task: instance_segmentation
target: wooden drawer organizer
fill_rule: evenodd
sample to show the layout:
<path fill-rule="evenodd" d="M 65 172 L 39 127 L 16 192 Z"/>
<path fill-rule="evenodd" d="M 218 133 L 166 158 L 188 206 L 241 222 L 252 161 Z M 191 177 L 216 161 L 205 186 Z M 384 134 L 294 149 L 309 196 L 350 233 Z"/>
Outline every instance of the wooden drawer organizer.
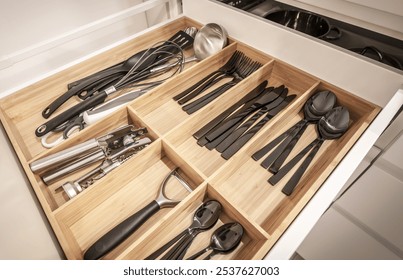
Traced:
<path fill-rule="evenodd" d="M 43 122 L 41 111 L 46 105 L 65 90 L 67 83 L 122 60 L 156 42 L 167 39 L 177 31 L 188 26 L 201 26 L 189 18 L 183 17 L 137 38 L 21 90 L 1 100 L 1 119 L 35 192 L 68 259 L 81 259 L 84 251 L 102 235 L 126 218 L 147 204 L 153 199 L 164 176 L 175 166 L 180 167 L 182 174 L 190 183 L 194 191 L 175 207 L 161 210 L 117 248 L 103 258 L 108 259 L 142 259 L 159 247 L 189 225 L 194 211 L 206 198 L 214 198 L 222 203 L 224 210 L 216 227 L 227 221 L 239 220 L 245 228 L 246 234 L 237 250 L 227 255 L 215 256 L 221 259 L 262 259 L 357 140 L 379 111 L 378 107 L 345 91 L 235 40 L 231 40 L 227 47 L 215 55 L 192 65 L 186 65 L 185 71 L 134 101 L 129 105 L 75 135 L 60 145 L 49 150 L 44 149 L 34 134 L 34 129 Z M 329 89 L 335 93 L 339 103 L 349 109 L 351 117 L 350 129 L 339 139 L 325 142 L 293 194 L 287 198 L 281 191 L 287 179 L 272 187 L 267 181 L 271 174 L 250 157 L 253 153 L 303 117 L 301 109 L 308 98 L 318 89 Z M 67 200 L 64 195 L 54 190 L 66 180 L 74 180 L 80 174 L 74 174 L 47 187 L 29 168 L 29 163 L 36 159 L 98 136 L 127 123 L 148 127 L 153 143 L 133 157 L 127 162 L 71 200 Z M 192 134 L 264 80 L 268 80 L 270 86 L 285 85 L 297 97 L 291 104 L 268 123 L 236 154 L 228 160 L 224 160 L 219 153 L 198 146 Z M 261 62 L 264 66 L 210 104 L 192 115 L 188 115 L 171 98 L 226 62 L 235 50 L 240 50 L 253 59 Z M 309 126 L 294 151 L 299 150 L 316 137 L 314 126 Z M 212 230 L 198 236 L 189 252 L 194 252 L 209 242 Z M 185 192 L 179 185 L 172 193 Z M 61 109 L 64 109 L 78 101 L 72 100 Z"/>

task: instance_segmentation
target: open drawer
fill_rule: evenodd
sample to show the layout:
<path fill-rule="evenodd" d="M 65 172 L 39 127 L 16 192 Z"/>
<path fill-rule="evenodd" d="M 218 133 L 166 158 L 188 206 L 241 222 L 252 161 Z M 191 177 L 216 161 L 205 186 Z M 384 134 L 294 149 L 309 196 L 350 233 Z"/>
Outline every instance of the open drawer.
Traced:
<path fill-rule="evenodd" d="M 390 107 L 377 118 L 380 107 L 323 79 L 314 76 L 280 60 L 270 53 L 265 53 L 254 48 L 253 44 L 232 38 L 229 45 L 217 54 L 193 65 L 187 65 L 185 71 L 162 84 L 118 111 L 76 134 L 61 144 L 49 150 L 44 149 L 32 130 L 43 122 L 40 115 L 42 108 L 63 89 L 69 80 L 74 80 L 129 56 L 136 51 L 147 47 L 153 42 L 167 38 L 178 30 L 190 25 L 198 27 L 202 25 L 192 19 L 194 15 L 189 15 L 152 29 L 149 33 L 70 68 L 15 93 L 1 100 L 1 119 L 34 190 L 68 259 L 81 259 L 85 251 L 104 234 L 142 207 L 153 198 L 159 183 L 167 172 L 177 165 L 194 191 L 172 209 L 165 209 L 149 220 L 137 231 L 107 255 L 105 259 L 142 259 L 170 236 L 164 234 L 180 231 L 187 224 L 193 211 L 205 198 L 214 198 L 221 202 L 225 210 L 218 224 L 233 220 L 240 222 L 245 229 L 246 234 L 238 250 L 229 255 L 216 257 L 234 259 L 260 259 L 281 243 L 282 236 L 286 236 L 308 202 L 317 200 L 317 196 L 333 177 L 332 171 L 343 169 L 344 158 L 350 156 L 356 149 L 365 149 L 381 132 L 396 109 Z M 281 193 L 282 183 L 274 187 L 267 183 L 268 173 L 250 156 L 258 149 L 282 132 L 284 128 L 303 118 L 301 110 L 307 99 L 315 92 L 323 89 L 332 91 L 337 95 L 338 104 L 346 106 L 350 110 L 351 120 L 349 130 L 340 138 L 325 144 L 298 185 L 295 193 L 288 197 Z M 152 143 L 118 168 L 70 200 L 56 190 L 64 182 L 58 181 L 49 186 L 45 185 L 39 176 L 31 171 L 29 164 L 37 159 L 103 134 L 113 128 L 126 124 L 147 127 Z M 283 110 L 276 115 L 260 130 L 232 158 L 224 159 L 218 152 L 198 146 L 192 135 L 202 127 L 263 81 L 268 81 L 269 86 L 285 85 L 295 97 Z M 193 114 L 186 114 L 172 98 L 179 93 L 212 71 L 222 66 L 237 49 L 262 65 L 259 69 L 209 104 Z M 307 144 L 316 135 L 313 128 L 300 143 L 297 150 Z M 364 140 L 360 137 L 371 133 L 372 139 L 362 147 L 357 148 L 356 143 Z M 196 240 L 194 251 L 208 242 L 208 237 Z M 207 1 L 201 1 L 203 7 L 216 4 Z M 374 121 L 374 133 L 366 129 Z M 74 175 L 69 175 L 65 180 L 74 180 Z M 190 8 L 198 4 L 187 4 Z"/>

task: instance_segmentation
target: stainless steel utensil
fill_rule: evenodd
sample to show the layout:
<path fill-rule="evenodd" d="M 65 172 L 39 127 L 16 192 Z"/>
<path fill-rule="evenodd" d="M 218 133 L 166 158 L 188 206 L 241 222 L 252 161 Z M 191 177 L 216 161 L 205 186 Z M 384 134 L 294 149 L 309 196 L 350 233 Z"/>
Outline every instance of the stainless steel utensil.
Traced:
<path fill-rule="evenodd" d="M 122 79 L 123 76 L 131 70 L 135 69 L 135 71 L 142 71 L 150 68 L 151 65 L 155 66 L 167 62 L 166 57 L 169 57 L 171 52 L 176 53 L 181 52 L 180 48 L 184 48 L 191 45 L 193 42 L 193 37 L 188 34 L 184 31 L 180 31 L 162 44 L 156 45 L 146 50 L 141 51 L 135 54 L 122 63 L 114 67 L 112 67 L 88 78 L 84 79 L 57 98 L 43 110 L 42 115 L 44 118 L 48 118 L 63 104 L 74 95 L 78 95 L 81 99 L 87 99 L 89 91 L 85 91 L 86 87 L 96 84 L 96 83 L 114 75 L 121 73 L 120 78 Z"/>
<path fill-rule="evenodd" d="M 60 168 L 64 168 L 74 162 L 78 162 L 89 155 L 99 152 L 103 154 L 102 159 L 112 155 L 112 156 L 120 151 L 130 139 L 134 141 L 140 137 L 144 136 L 148 132 L 146 128 L 136 128 L 132 125 L 126 125 L 97 138 L 91 139 L 87 141 L 37 160 L 30 163 L 30 168 L 34 173 L 43 175 L 43 174 L 47 173 L 47 175 L 53 173 L 52 170 L 58 170 L 60 173 Z M 80 166 L 76 165 L 78 169 Z"/>

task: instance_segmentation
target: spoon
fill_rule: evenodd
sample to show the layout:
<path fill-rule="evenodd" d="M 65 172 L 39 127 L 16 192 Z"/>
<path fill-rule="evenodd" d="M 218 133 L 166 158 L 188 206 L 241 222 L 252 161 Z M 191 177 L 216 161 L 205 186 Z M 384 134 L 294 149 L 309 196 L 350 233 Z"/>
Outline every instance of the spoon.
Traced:
<path fill-rule="evenodd" d="M 286 175 L 303 157 L 307 153 L 311 150 L 311 151 L 294 174 L 286 184 L 282 190 L 283 193 L 287 195 L 291 195 L 296 186 L 308 167 L 321 146 L 325 140 L 332 140 L 341 137 L 348 128 L 350 120 L 349 112 L 346 107 L 339 106 L 331 110 L 323 117 L 319 120 L 317 125 L 318 131 L 318 137 L 306 147 L 267 181 L 271 184 L 274 185 Z"/>
<path fill-rule="evenodd" d="M 197 258 L 212 249 L 212 252 L 203 259 L 207 260 L 212 258 L 211 257 L 219 253 L 227 253 L 231 251 L 236 248 L 239 244 L 241 240 L 244 233 L 244 230 L 241 224 L 236 222 L 232 223 L 225 224 L 215 230 L 211 237 L 210 245 L 191 256 L 187 260 L 193 260 Z"/>
<path fill-rule="evenodd" d="M 309 98 L 305 104 L 303 109 L 304 115 L 304 119 L 297 123 L 292 130 L 288 132 L 287 138 L 261 163 L 261 166 L 267 169 L 273 173 L 277 173 L 280 168 L 310 123 L 315 123 L 324 115 L 336 105 L 336 95 L 330 91 L 319 91 Z M 258 151 L 252 156 L 256 161 L 259 156 L 257 154 L 262 151 Z M 263 148 L 266 154 L 268 149 Z M 284 137 L 281 134 L 278 138 Z M 277 138 L 272 141 L 272 142 L 276 142 Z M 271 144 L 270 142 L 267 146 L 268 148 Z"/>
<path fill-rule="evenodd" d="M 175 237 L 157 250 L 146 258 L 146 260 L 150 260 L 155 259 L 177 242 L 178 242 L 170 251 L 163 256 L 163 259 L 170 259 L 176 255 L 180 254 L 185 247 L 181 247 L 188 244 L 184 244 L 184 241 L 187 241 L 192 234 L 201 232 L 210 228 L 216 223 L 220 215 L 222 207 L 218 201 L 214 200 L 209 200 L 201 205 L 196 211 L 193 216 L 193 220 L 190 226 Z"/>

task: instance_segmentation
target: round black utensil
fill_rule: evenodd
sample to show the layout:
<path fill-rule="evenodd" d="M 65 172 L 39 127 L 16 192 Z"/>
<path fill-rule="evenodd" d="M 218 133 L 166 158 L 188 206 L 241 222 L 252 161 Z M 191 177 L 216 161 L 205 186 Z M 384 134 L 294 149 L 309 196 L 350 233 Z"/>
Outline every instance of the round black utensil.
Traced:
<path fill-rule="evenodd" d="M 341 137 L 348 128 L 350 120 L 349 111 L 344 107 L 340 106 L 333 109 L 327 113 L 324 117 L 320 119 L 317 125 L 318 131 L 318 137 L 278 171 L 278 173 L 272 176 L 269 180 L 269 184 L 275 185 L 280 180 L 304 157 L 306 153 L 310 152 L 303 162 L 281 191 L 287 195 L 291 195 L 296 186 L 308 167 L 321 146 L 325 140 L 332 140 Z"/>
<path fill-rule="evenodd" d="M 235 249 L 240 243 L 244 233 L 244 230 L 241 224 L 235 222 L 231 223 L 225 224 L 215 230 L 211 237 L 210 245 L 191 256 L 187 260 L 193 260 L 197 258 L 207 252 L 211 250 L 213 251 L 203 259 L 209 259 L 213 256 L 220 253 L 227 253 Z"/>
<path fill-rule="evenodd" d="M 336 102 L 336 97 L 334 93 L 330 91 L 326 90 L 324 91 L 320 91 L 314 94 L 305 104 L 303 110 L 304 114 L 304 118 L 301 122 L 297 124 L 297 128 L 291 132 L 287 138 L 260 164 L 265 168 L 269 168 L 272 173 L 277 173 L 290 153 L 293 149 L 304 132 L 310 123 L 315 123 L 324 115 L 328 112 L 335 106 Z"/>
<path fill-rule="evenodd" d="M 182 253 L 181 248 L 182 250 L 185 241 L 192 233 L 199 232 L 206 230 L 212 227 L 217 221 L 220 215 L 222 207 L 218 201 L 213 200 L 209 200 L 202 204 L 196 211 L 193 218 L 192 224 L 186 229 L 146 258 L 146 260 L 150 260 L 155 259 L 177 242 L 178 242 L 170 251 L 163 256 L 163 259 L 169 259 L 177 254 Z"/>

